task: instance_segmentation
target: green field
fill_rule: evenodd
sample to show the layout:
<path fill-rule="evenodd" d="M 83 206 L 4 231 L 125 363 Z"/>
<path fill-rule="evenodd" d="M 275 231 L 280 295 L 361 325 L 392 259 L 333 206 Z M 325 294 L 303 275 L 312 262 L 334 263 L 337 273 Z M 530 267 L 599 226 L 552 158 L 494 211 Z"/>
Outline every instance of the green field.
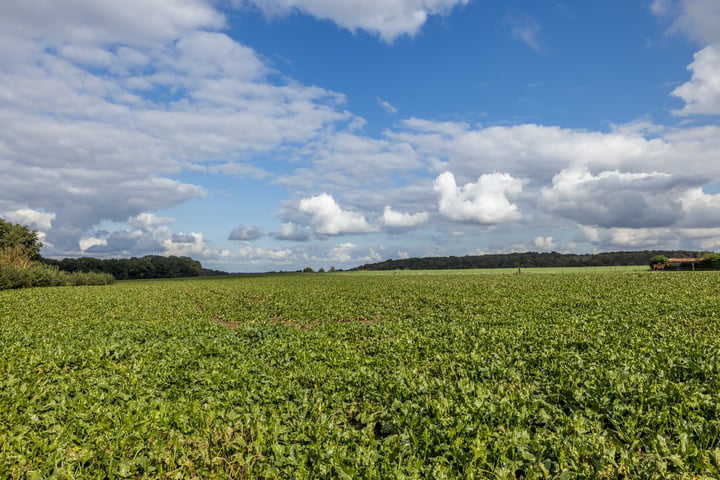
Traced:
<path fill-rule="evenodd" d="M 498 274 L 506 275 L 511 274 L 517 274 L 519 269 L 521 274 L 531 273 L 532 274 L 558 274 L 599 273 L 638 272 L 646 272 L 650 270 L 649 266 L 645 265 L 630 265 L 626 266 L 575 267 L 550 267 L 512 268 L 467 269 L 419 270 L 371 270 L 361 272 L 366 275 L 430 275 L 434 274 L 441 275 L 455 274 L 459 275 Z M 338 272 L 342 274 L 356 274 L 355 272 Z"/>
<path fill-rule="evenodd" d="M 720 478 L 720 273 L 708 272 L 619 272 L 558 275 L 488 275 L 470 272 L 385 273 L 267 275 L 146 282 L 120 282 L 110 286 L 41 288 L 0 292 L 0 478 L 280 478 Z"/>

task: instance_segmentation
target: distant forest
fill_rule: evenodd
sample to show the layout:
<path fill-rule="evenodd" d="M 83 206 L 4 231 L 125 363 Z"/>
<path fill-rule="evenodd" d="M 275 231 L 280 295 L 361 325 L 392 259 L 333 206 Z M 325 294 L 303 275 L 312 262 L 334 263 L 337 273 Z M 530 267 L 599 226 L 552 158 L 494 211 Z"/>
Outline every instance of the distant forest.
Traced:
<path fill-rule="evenodd" d="M 657 255 L 661 255 L 670 258 L 679 258 L 696 257 L 698 252 L 679 250 L 674 251 L 657 250 L 653 251 L 630 251 L 593 254 L 563 254 L 555 252 L 533 252 L 502 254 L 491 254 L 478 256 L 448 257 L 430 257 L 389 260 L 377 263 L 362 265 L 352 270 L 422 270 L 467 269 L 516 268 L 549 267 L 563 268 L 568 267 L 584 267 L 648 265 L 651 258 Z"/>
<path fill-rule="evenodd" d="M 100 259 L 88 257 L 74 258 L 67 258 L 60 260 L 42 259 L 43 263 L 59 267 L 61 271 L 74 272 L 86 272 L 109 273 L 119 280 L 190 277 L 213 275 L 224 275 L 228 273 L 203 268 L 200 262 L 184 256 L 167 256 L 151 255 L 138 258 L 134 257 L 127 259 Z"/>

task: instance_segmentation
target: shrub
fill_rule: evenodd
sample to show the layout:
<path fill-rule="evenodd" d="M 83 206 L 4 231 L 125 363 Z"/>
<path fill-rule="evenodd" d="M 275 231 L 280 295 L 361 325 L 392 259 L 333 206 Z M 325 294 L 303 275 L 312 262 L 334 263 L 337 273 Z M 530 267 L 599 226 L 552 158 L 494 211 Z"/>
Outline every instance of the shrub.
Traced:
<path fill-rule="evenodd" d="M 0 263 L 0 290 L 33 287 L 91 285 L 107 285 L 114 282 L 114 276 L 104 273 L 87 273 L 77 272 L 69 273 L 61 271 L 57 266 L 52 266 L 36 263 L 34 263 L 28 267 L 22 267 L 7 263 Z"/>
<path fill-rule="evenodd" d="M 106 285 L 114 283 L 114 278 L 111 274 L 94 272 L 73 272 L 71 273 L 65 273 L 67 280 L 67 284 L 75 286 L 84 285 Z"/>
<path fill-rule="evenodd" d="M 655 255 L 650 259 L 649 264 L 652 268 L 653 265 L 666 265 L 668 262 L 668 258 L 662 255 Z"/>
<path fill-rule="evenodd" d="M 22 268 L 29 268 L 33 263 L 25 248 L 21 245 L 14 245 L 10 246 L 7 246 L 0 248 L 0 264 L 7 264 Z"/>
<path fill-rule="evenodd" d="M 0 263 L 0 290 L 7 289 L 11 289 L 27 287 L 31 286 L 29 280 L 29 274 L 27 270 L 10 264 Z"/>
<path fill-rule="evenodd" d="M 720 254 L 714 253 L 706 253 L 703 257 L 702 261 L 700 262 L 700 266 L 703 268 L 716 270 L 720 269 Z"/>

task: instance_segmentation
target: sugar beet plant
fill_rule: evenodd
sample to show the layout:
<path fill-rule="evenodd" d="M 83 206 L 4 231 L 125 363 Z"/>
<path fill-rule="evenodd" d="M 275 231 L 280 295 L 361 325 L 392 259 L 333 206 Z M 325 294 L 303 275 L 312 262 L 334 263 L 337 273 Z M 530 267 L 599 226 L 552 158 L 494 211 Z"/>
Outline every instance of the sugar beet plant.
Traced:
<path fill-rule="evenodd" d="M 299 478 L 720 478 L 720 275 L 699 272 L 674 274 L 626 273 L 583 275 L 298 275 L 121 283 L 104 287 L 50 288 L 0 292 L 0 478 Z"/>

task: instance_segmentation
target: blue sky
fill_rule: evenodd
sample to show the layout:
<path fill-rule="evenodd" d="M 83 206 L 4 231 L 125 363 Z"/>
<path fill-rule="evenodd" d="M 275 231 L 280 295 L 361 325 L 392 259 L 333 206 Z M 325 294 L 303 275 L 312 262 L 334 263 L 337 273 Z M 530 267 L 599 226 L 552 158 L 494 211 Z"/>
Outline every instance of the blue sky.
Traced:
<path fill-rule="evenodd" d="M 0 216 L 39 230 L 46 256 L 124 257 L 151 254 L 190 255 L 209 267 L 232 271 L 294 270 L 306 267 L 345 268 L 389 258 L 533 251 L 587 252 L 639 249 L 720 249 L 720 4 L 715 0 L 592 1 L 570 2 L 447 0 L 129 0 L 125 2 L 9 0 L 0 21 L 0 167 L 5 185 L 0 191 Z"/>

